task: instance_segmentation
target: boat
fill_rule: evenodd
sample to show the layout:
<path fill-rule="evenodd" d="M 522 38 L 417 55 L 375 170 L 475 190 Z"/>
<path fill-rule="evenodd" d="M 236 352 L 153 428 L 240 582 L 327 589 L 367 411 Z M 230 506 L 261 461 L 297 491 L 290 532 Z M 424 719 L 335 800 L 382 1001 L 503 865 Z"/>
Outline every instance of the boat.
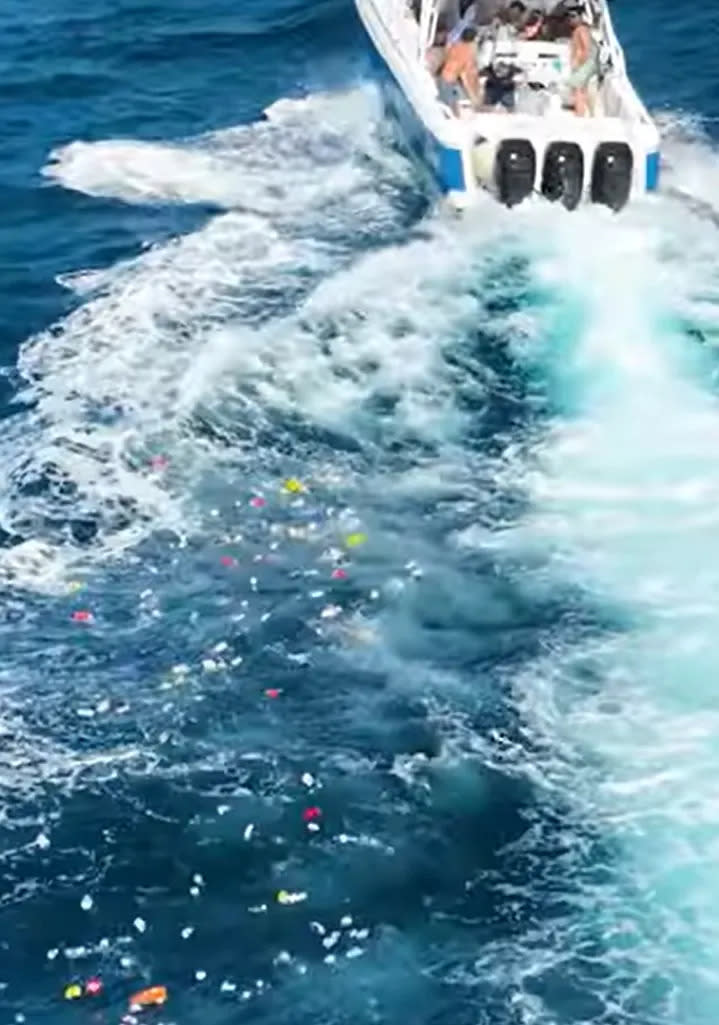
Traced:
<path fill-rule="evenodd" d="M 480 70 L 502 64 L 516 72 L 513 109 L 509 111 L 477 105 L 467 97 L 448 107 L 427 59 L 441 29 L 452 41 L 469 22 L 462 0 L 354 0 L 371 45 L 370 50 L 381 87 L 385 111 L 398 128 L 403 148 L 411 153 L 457 210 L 472 207 L 487 190 L 510 208 L 535 195 L 574 209 L 582 203 L 597 203 L 619 211 L 630 201 L 658 189 L 660 166 L 660 134 L 628 76 L 625 57 L 614 30 L 606 0 L 569 0 L 589 29 L 596 47 L 597 73 L 588 88 L 589 109 L 582 117 L 567 106 L 571 32 L 565 0 L 544 15 L 549 29 L 533 40 L 511 26 L 503 9 L 486 23 L 477 25 L 477 57 Z"/>

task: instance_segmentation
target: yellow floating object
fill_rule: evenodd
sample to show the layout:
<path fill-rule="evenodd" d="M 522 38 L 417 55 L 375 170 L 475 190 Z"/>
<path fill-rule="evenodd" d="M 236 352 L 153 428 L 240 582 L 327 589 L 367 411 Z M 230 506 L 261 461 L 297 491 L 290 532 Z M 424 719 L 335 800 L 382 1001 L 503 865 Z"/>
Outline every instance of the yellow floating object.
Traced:
<path fill-rule="evenodd" d="M 290 493 L 300 493 L 305 491 L 305 487 L 300 481 L 295 478 L 290 478 L 285 481 L 283 486 L 284 490 Z"/>
<path fill-rule="evenodd" d="M 75 580 L 68 583 L 68 593 L 75 593 L 83 589 L 84 583 L 80 581 Z"/>
<path fill-rule="evenodd" d="M 67 1000 L 73 1000 L 81 998 L 83 995 L 82 987 L 78 984 L 69 984 L 64 991 L 64 998 Z"/>
<path fill-rule="evenodd" d="M 367 535 L 360 532 L 350 534 L 346 537 L 345 542 L 346 546 L 351 548 L 353 547 L 357 547 L 363 544 L 367 541 Z"/>

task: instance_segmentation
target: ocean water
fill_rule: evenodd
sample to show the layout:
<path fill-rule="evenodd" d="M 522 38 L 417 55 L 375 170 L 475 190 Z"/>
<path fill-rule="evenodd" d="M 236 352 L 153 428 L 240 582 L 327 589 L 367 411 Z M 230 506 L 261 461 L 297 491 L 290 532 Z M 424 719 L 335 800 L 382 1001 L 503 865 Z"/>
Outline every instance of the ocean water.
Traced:
<path fill-rule="evenodd" d="M 719 661 L 719 314 L 716 11 L 656 2 L 612 5 L 634 80 L 664 130 L 663 191 L 616 217 L 598 208 L 566 213 L 534 204 L 508 213 L 489 200 L 460 223 L 446 216 L 388 136 L 354 6 L 347 0 L 152 0 L 31 1 L 2 6 L 1 248 L 0 621 L 0 1001 L 3 1022 L 120 1025 L 135 991 L 165 985 L 167 1005 L 135 1014 L 140 1021 L 305 1025 L 715 1025 L 719 1016 L 719 706 L 714 690 Z M 99 979 L 101 994 L 66 1000 L 66 986 Z"/>

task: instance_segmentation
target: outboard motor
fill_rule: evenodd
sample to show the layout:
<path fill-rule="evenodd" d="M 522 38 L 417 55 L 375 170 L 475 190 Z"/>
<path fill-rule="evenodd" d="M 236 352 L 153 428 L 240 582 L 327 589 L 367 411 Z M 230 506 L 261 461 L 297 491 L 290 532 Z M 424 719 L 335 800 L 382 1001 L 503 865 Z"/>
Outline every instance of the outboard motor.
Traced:
<path fill-rule="evenodd" d="M 606 142 L 599 145 L 595 153 L 592 172 L 591 193 L 592 202 L 605 205 L 617 212 L 628 202 L 631 190 L 633 166 L 633 154 L 628 144 L 624 142 Z"/>
<path fill-rule="evenodd" d="M 542 184 L 542 194 L 551 201 L 561 200 L 567 210 L 574 210 L 580 202 L 583 190 L 584 172 L 584 160 L 582 150 L 578 144 L 569 142 L 553 142 L 547 148 L 544 161 Z"/>
<path fill-rule="evenodd" d="M 519 204 L 533 192 L 536 170 L 536 155 L 533 147 L 527 140 L 517 139 L 505 139 L 498 145 L 495 161 L 495 180 L 500 200 L 505 206 L 512 207 Z"/>

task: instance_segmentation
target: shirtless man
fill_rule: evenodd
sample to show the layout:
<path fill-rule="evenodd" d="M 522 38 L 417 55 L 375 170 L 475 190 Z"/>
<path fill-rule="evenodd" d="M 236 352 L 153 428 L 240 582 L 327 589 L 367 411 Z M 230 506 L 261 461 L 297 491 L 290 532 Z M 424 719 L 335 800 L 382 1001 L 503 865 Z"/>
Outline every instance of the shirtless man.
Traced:
<path fill-rule="evenodd" d="M 476 108 L 480 103 L 478 70 L 477 65 L 476 30 L 470 26 L 462 30 L 461 39 L 448 47 L 445 59 L 439 74 L 438 85 L 440 100 L 451 107 L 456 116 L 459 112 L 459 101 L 465 91 Z"/>
<path fill-rule="evenodd" d="M 570 58 L 572 70 L 568 82 L 571 93 L 572 104 L 575 114 L 583 117 L 589 114 L 587 87 L 590 81 L 598 73 L 598 50 L 597 45 L 591 34 L 589 27 L 583 20 L 579 9 L 574 8 L 568 12 L 568 20 L 571 31 L 570 44 Z"/>

